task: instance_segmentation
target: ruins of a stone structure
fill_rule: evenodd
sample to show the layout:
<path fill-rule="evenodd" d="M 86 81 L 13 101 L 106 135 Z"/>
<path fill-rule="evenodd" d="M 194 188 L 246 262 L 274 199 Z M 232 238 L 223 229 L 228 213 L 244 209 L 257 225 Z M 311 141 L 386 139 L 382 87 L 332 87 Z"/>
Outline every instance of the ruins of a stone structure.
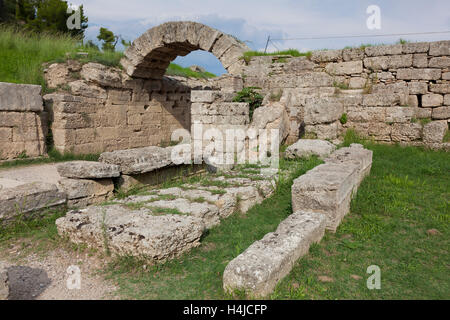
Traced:
<path fill-rule="evenodd" d="M 244 213 L 273 193 L 276 175 L 244 176 L 210 160 L 220 154 L 230 160 L 244 151 L 249 155 L 266 151 L 260 144 L 252 145 L 252 141 L 258 141 L 261 130 L 276 130 L 276 142 L 293 144 L 284 154 L 290 158 L 318 155 L 326 162 L 297 179 L 292 187 L 293 214 L 280 224 L 277 230 L 254 244 L 230 263 L 224 273 L 224 290 L 245 290 L 256 296 L 266 296 L 290 270 L 294 262 L 307 252 L 311 243 L 320 241 L 326 229 L 334 232 L 349 209 L 350 202 L 361 182 L 371 169 L 372 153 L 357 145 L 335 151 L 340 137 L 350 128 L 376 141 L 391 143 L 397 142 L 448 149 L 450 144 L 444 141 L 450 119 L 450 41 L 405 44 L 313 52 L 311 56 L 298 57 L 282 56 L 244 57 L 247 47 L 233 37 L 198 23 L 174 22 L 151 29 L 135 41 L 125 53 L 121 69 L 94 63 L 71 61 L 49 65 L 45 72 L 46 84 L 56 92 L 41 97 L 40 87 L 0 83 L 0 160 L 44 155 L 47 132 L 51 132 L 56 151 L 80 154 L 102 153 L 98 162 L 79 161 L 61 164 L 57 169 L 60 178 L 56 184 L 36 182 L 12 186 L 0 191 L 0 222 L 8 222 L 23 214 L 27 215 L 64 204 L 73 209 L 57 221 L 58 232 L 74 242 L 109 250 L 113 253 L 147 257 L 155 263 L 171 259 L 199 245 L 202 233 L 237 211 Z M 212 52 L 230 73 L 217 79 L 197 80 L 163 76 L 167 66 L 177 57 L 198 49 Z M 228 170 L 227 177 L 209 177 L 217 183 L 226 183 L 227 187 L 206 186 L 201 183 L 166 189 L 158 188 L 147 194 L 132 196 L 104 206 L 98 205 L 113 197 L 115 189 L 129 190 L 139 184 L 157 184 L 180 172 L 201 170 L 205 161 L 210 171 Z M 174 160 L 173 147 L 167 147 L 175 130 L 183 129 L 190 137 L 180 145 L 188 151 L 187 162 L 198 165 L 187 168 Z M 236 93 L 245 87 L 256 87 L 265 96 L 263 104 L 250 115 L 249 103 L 233 102 Z M 204 136 L 207 129 L 214 129 L 223 135 L 231 129 L 244 135 L 244 140 Z M 211 140 L 215 143 L 210 155 L 196 159 L 197 151 L 202 155 Z"/>

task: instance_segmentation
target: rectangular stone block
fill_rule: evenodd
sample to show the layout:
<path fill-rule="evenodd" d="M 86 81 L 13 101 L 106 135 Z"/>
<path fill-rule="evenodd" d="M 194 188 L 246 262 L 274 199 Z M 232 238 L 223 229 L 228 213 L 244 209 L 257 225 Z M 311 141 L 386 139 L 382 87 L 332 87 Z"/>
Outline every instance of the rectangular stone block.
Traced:
<path fill-rule="evenodd" d="M 417 141 L 421 139 L 422 137 L 422 124 L 418 123 L 395 123 L 392 127 L 391 137 L 393 142 L 406 142 Z"/>
<path fill-rule="evenodd" d="M 400 80 L 437 80 L 441 78 L 441 70 L 435 69 L 401 69 L 397 70 L 397 79 Z"/>
<path fill-rule="evenodd" d="M 348 61 L 350 62 L 332 63 L 328 64 L 325 68 L 326 72 L 333 75 L 346 75 L 357 74 L 362 73 L 363 69 L 363 65 L 362 61 Z"/>
<path fill-rule="evenodd" d="M 428 83 L 424 82 L 409 82 L 408 85 L 409 93 L 412 94 L 416 95 L 417 94 L 426 94 L 428 91 Z"/>
<path fill-rule="evenodd" d="M 411 121 L 411 120 L 414 115 L 414 109 L 410 107 L 402 106 L 404 107 L 394 107 L 386 108 L 386 122 L 391 123 L 402 123 Z"/>
<path fill-rule="evenodd" d="M 351 198 L 353 193 L 359 182 L 359 165 L 351 162 L 343 164 L 327 163 L 317 167 L 296 179 L 292 187 L 292 206 L 294 212 L 301 210 L 323 213 L 327 219 L 327 228 L 335 232 L 343 217 L 349 212 Z"/>
<path fill-rule="evenodd" d="M 397 105 L 401 104 L 403 98 L 404 100 L 405 98 L 406 97 L 401 97 L 401 95 L 396 93 L 371 93 L 373 94 L 369 94 L 363 95 L 363 106 L 368 107 L 388 107 Z"/>
<path fill-rule="evenodd" d="M 429 54 L 432 56 L 449 56 L 450 54 L 450 41 L 448 40 L 444 41 L 442 41 L 434 42 L 430 43 L 430 47 Z"/>
<path fill-rule="evenodd" d="M 403 44 L 403 53 L 427 53 L 429 49 L 430 45 L 428 42 L 420 42 L 416 43 L 407 43 Z"/>
<path fill-rule="evenodd" d="M 394 45 L 390 45 L 370 46 L 365 48 L 365 51 L 366 55 L 370 57 L 377 56 L 394 55 L 398 55 L 402 54 L 402 52 L 403 48 L 401 44 L 398 44 Z"/>
<path fill-rule="evenodd" d="M 42 86 L 34 85 L 16 84 L 10 83 L 0 82 L 0 111 L 29 111 L 38 112 L 43 111 L 43 101 L 41 95 Z"/>
<path fill-rule="evenodd" d="M 426 54 L 414 54 L 413 59 L 413 66 L 416 68 L 427 68 L 428 66 L 428 55 Z"/>
<path fill-rule="evenodd" d="M 422 96 L 422 107 L 437 107 L 442 105 L 443 103 L 443 96 L 439 94 L 427 94 Z"/>
<path fill-rule="evenodd" d="M 84 199 L 83 204 L 91 204 L 103 202 L 109 198 L 113 195 L 114 187 L 114 182 L 110 179 L 100 179 L 96 180 L 78 179 L 74 179 L 62 178 L 58 183 L 59 189 L 66 193 L 69 201 L 69 206 L 74 204 L 78 202 L 70 200 L 75 200 Z"/>
<path fill-rule="evenodd" d="M 430 84 L 430 91 L 434 93 L 446 94 L 450 94 L 450 83 L 432 84 L 434 83 Z"/>
<path fill-rule="evenodd" d="M 321 98 L 310 98 L 306 99 L 304 110 L 304 118 L 305 124 L 309 125 L 311 124 L 330 123 L 335 121 L 339 119 L 342 115 L 344 111 L 344 107 L 342 103 L 339 99 L 332 97 L 323 97 Z"/>
<path fill-rule="evenodd" d="M 429 63 L 429 67 L 432 68 L 449 68 L 450 66 L 450 57 L 446 56 L 447 57 L 435 57 L 430 59 Z"/>
<path fill-rule="evenodd" d="M 236 290 L 240 290 L 245 292 L 252 297 L 266 297 L 274 290 L 278 282 L 288 274 L 298 259 L 307 253 L 311 244 L 319 242 L 324 234 L 326 219 L 324 215 L 316 212 L 310 212 L 307 210 L 302 210 L 294 213 L 282 222 L 280 224 L 275 232 L 267 234 L 263 239 L 254 243 L 244 252 L 229 263 L 225 269 L 223 277 L 223 287 L 226 292 L 232 292 Z"/>
<path fill-rule="evenodd" d="M 215 101 L 220 95 L 220 91 L 202 90 L 192 90 L 191 93 L 191 102 L 194 103 L 211 103 Z"/>
<path fill-rule="evenodd" d="M 411 67 L 413 62 L 413 56 L 411 54 L 407 55 L 383 56 L 381 57 L 371 57 L 364 59 L 364 66 L 369 69 L 374 70 L 387 70 L 395 68 L 402 68 Z"/>
<path fill-rule="evenodd" d="M 29 215 L 34 211 L 38 211 L 56 206 L 61 205 L 66 203 L 66 194 L 58 191 L 57 187 L 55 185 L 46 183 L 36 183 L 38 182 L 21 185 L 13 188 L 4 189 L 0 191 L 0 221 L 7 222 L 22 214 Z"/>
<path fill-rule="evenodd" d="M 446 120 L 450 119 L 450 107 L 448 106 L 443 107 L 433 108 L 432 114 L 432 118 L 438 120 Z"/>

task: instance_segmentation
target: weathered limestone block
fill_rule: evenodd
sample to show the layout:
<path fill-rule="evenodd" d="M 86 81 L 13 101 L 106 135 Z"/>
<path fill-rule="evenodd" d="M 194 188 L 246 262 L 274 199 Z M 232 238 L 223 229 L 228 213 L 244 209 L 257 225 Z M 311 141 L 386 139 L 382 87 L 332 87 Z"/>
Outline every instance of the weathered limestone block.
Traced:
<path fill-rule="evenodd" d="M 194 103 L 211 103 L 215 101 L 220 95 L 220 91 L 204 90 L 194 90 L 192 91 L 191 92 L 191 102 Z"/>
<path fill-rule="evenodd" d="M 388 107 L 390 108 L 386 108 L 386 122 L 391 123 L 403 123 L 411 121 L 411 119 L 414 115 L 414 109 L 410 107 Z"/>
<path fill-rule="evenodd" d="M 113 194 L 114 188 L 114 182 L 110 179 L 89 180 L 85 179 L 73 179 L 63 178 L 58 182 L 58 186 L 60 190 L 67 194 L 68 202 L 68 206 L 71 207 L 87 206 L 88 205 L 102 202 L 110 198 Z"/>
<path fill-rule="evenodd" d="M 450 94 L 446 94 L 444 97 L 444 105 L 449 106 L 450 106 Z"/>
<path fill-rule="evenodd" d="M 426 42 L 420 42 L 416 43 L 407 43 L 403 44 L 403 53 L 427 53 L 430 47 L 430 43 Z"/>
<path fill-rule="evenodd" d="M 437 80 L 441 78 L 441 70 L 437 69 L 398 69 L 397 72 L 397 79 L 400 80 Z"/>
<path fill-rule="evenodd" d="M 17 215 L 26 214 L 64 204 L 66 203 L 66 194 L 58 191 L 57 187 L 52 184 L 36 182 L 22 185 L 12 188 L 4 189 L 0 191 L 0 220 L 6 221 L 14 219 Z"/>
<path fill-rule="evenodd" d="M 321 165 L 317 167 L 296 179 L 292 187 L 292 206 L 294 212 L 302 210 L 317 212 L 325 214 L 327 221 L 326 225 L 329 230 L 335 231 L 343 218 L 349 211 L 351 198 L 353 193 L 356 189 L 359 179 L 359 165 L 353 162 L 347 163 L 340 164 L 330 163 Z"/>
<path fill-rule="evenodd" d="M 450 94 L 450 83 L 435 84 L 431 83 L 433 84 L 430 84 L 430 91 L 436 93 L 446 94 Z"/>
<path fill-rule="evenodd" d="M 1 261 L 0 262 L 0 301 L 3 300 L 7 300 L 9 295 L 9 281 L 7 267 L 5 263 Z"/>
<path fill-rule="evenodd" d="M 342 50 L 323 50 L 319 51 L 313 51 L 311 58 L 312 61 L 317 63 L 326 62 L 334 62 L 338 61 L 342 59 Z"/>
<path fill-rule="evenodd" d="M 62 177 L 80 179 L 97 179 L 119 177 L 120 175 L 119 166 L 99 162 L 87 161 L 70 161 L 72 162 L 67 162 L 57 165 L 58 172 Z"/>
<path fill-rule="evenodd" d="M 366 107 L 389 107 L 401 104 L 406 101 L 406 97 L 400 94 L 395 93 L 391 93 L 387 92 L 389 93 L 375 93 L 363 95 L 363 101 L 362 105 Z"/>
<path fill-rule="evenodd" d="M 172 148 L 162 148 L 154 146 L 142 148 L 125 150 L 120 150 L 101 154 L 99 161 L 104 163 L 118 165 L 120 168 L 120 172 L 127 175 L 146 173 L 165 167 L 172 165 L 171 154 Z"/>
<path fill-rule="evenodd" d="M 450 66 L 450 57 L 448 56 L 446 57 L 435 57 L 430 59 L 429 63 L 429 67 L 432 68 L 449 68 Z"/>
<path fill-rule="evenodd" d="M 308 73 L 303 73 L 298 75 L 294 81 L 294 88 L 297 87 L 301 88 L 308 87 L 332 87 L 333 85 L 333 77 L 324 72 L 306 72 Z"/>
<path fill-rule="evenodd" d="M 365 87 L 368 80 L 366 78 L 360 77 L 352 77 L 350 80 L 349 84 L 349 88 L 352 89 L 356 89 L 363 88 Z"/>
<path fill-rule="evenodd" d="M 254 243 L 245 251 L 229 263 L 225 269 L 223 277 L 223 287 L 226 292 L 232 292 L 236 290 L 244 291 L 252 297 L 264 297 L 270 294 L 274 289 L 279 281 L 289 273 L 297 260 L 307 253 L 311 244 L 319 242 L 324 235 L 325 225 L 325 216 L 319 213 L 304 211 L 298 211 L 291 215 L 278 226 L 276 232 L 267 234 L 263 239 Z"/>
<path fill-rule="evenodd" d="M 0 82 L 0 111 L 21 111 L 19 112 L 29 111 L 38 112 L 43 111 L 43 101 L 41 95 L 42 86 L 34 85 L 29 85 L 8 83 Z"/>
<path fill-rule="evenodd" d="M 385 122 L 386 116 L 386 108 L 382 107 L 369 107 L 371 108 L 356 106 L 357 107 L 349 106 L 346 111 L 349 122 L 362 122 L 366 123 L 373 122 Z"/>
<path fill-rule="evenodd" d="M 279 140 L 281 144 L 286 139 L 289 134 L 290 129 L 290 125 L 289 116 L 286 109 L 284 105 L 278 102 L 272 102 L 267 105 L 264 105 L 256 109 L 253 114 L 252 122 L 250 128 L 256 129 L 259 134 L 260 130 L 268 130 L 268 134 L 270 134 L 270 130 L 279 130 Z"/>
<path fill-rule="evenodd" d="M 314 155 L 318 156 L 323 159 L 330 155 L 330 154 L 336 150 L 336 146 L 329 142 L 324 140 L 300 139 L 294 144 L 288 147 L 285 152 L 285 157 L 289 159 L 308 157 Z"/>
<path fill-rule="evenodd" d="M 90 98 L 106 99 L 107 95 L 106 90 L 98 86 L 94 85 L 90 85 L 85 82 L 86 81 L 80 80 L 79 80 L 68 83 L 68 85 L 71 91 L 74 95 L 77 95 Z"/>
<path fill-rule="evenodd" d="M 121 72 L 119 69 L 111 68 L 104 65 L 97 63 L 93 63 L 91 62 L 83 65 L 81 72 L 81 76 L 84 80 L 98 84 L 102 86 L 113 87 L 122 87 L 122 79 L 120 74 Z"/>
<path fill-rule="evenodd" d="M 442 75 L 442 79 L 445 80 L 450 80 L 450 72 L 443 72 Z"/>
<path fill-rule="evenodd" d="M 298 73 L 308 71 L 312 71 L 317 65 L 313 62 L 309 60 L 305 57 L 298 57 L 291 59 L 289 62 L 284 65 L 284 69 L 286 73 Z"/>
<path fill-rule="evenodd" d="M 344 107 L 342 103 L 338 98 L 334 97 L 321 97 L 319 98 L 315 97 L 306 99 L 304 109 L 304 121 L 306 125 L 318 124 L 325 123 L 330 123 L 335 121 L 339 119 L 342 115 L 344 111 Z"/>
<path fill-rule="evenodd" d="M 442 105 L 444 100 L 442 95 L 438 94 L 427 94 L 422 96 L 422 107 L 437 107 Z"/>
<path fill-rule="evenodd" d="M 413 67 L 418 68 L 427 68 L 428 66 L 428 55 L 426 54 L 414 54 L 413 57 Z"/>
<path fill-rule="evenodd" d="M 397 44 L 395 45 L 390 45 L 370 46 L 365 48 L 365 54 L 370 57 L 377 56 L 394 55 L 398 55 L 402 54 L 402 52 L 403 48 L 401 44 Z"/>
<path fill-rule="evenodd" d="M 410 55 L 387 56 L 377 57 L 370 57 L 364 59 L 364 66 L 369 69 L 374 70 L 386 70 L 390 69 L 411 67 L 413 62 L 413 57 L 410 53 Z"/>
<path fill-rule="evenodd" d="M 393 142 L 407 142 L 419 140 L 422 138 L 422 125 L 419 123 L 395 123 L 392 128 L 391 137 Z"/>
<path fill-rule="evenodd" d="M 340 121 L 335 121 L 335 122 L 327 124 L 323 124 L 307 125 L 305 127 L 305 132 L 307 133 L 311 133 L 315 134 L 318 139 L 336 139 L 338 135 L 339 126 L 338 122 Z"/>
<path fill-rule="evenodd" d="M 340 164 L 353 163 L 358 165 L 358 185 L 363 181 L 365 177 L 369 175 L 372 165 L 373 151 L 365 149 L 362 145 L 358 144 L 352 144 L 351 146 L 346 148 L 342 148 L 338 150 L 325 159 L 325 163 L 331 163 Z"/>
<path fill-rule="evenodd" d="M 434 121 L 425 125 L 423 129 L 423 141 L 428 144 L 438 143 L 442 143 L 444 137 L 448 129 L 448 125 L 447 121 L 443 120 L 445 121 Z"/>
<path fill-rule="evenodd" d="M 426 94 L 428 91 L 428 83 L 424 82 L 409 82 L 408 85 L 409 93 L 412 94 Z"/>
<path fill-rule="evenodd" d="M 433 108 L 432 115 L 432 117 L 433 119 L 442 120 L 450 119 L 450 108 L 449 106 L 445 106 L 443 107 Z"/>
<path fill-rule="evenodd" d="M 363 69 L 363 65 L 362 61 L 351 61 L 347 62 L 333 63 L 328 64 L 325 68 L 326 72 L 333 75 L 346 75 L 357 74 L 362 73 Z"/>
<path fill-rule="evenodd" d="M 361 60 L 364 58 L 364 50 L 359 48 L 350 48 L 348 49 L 344 49 L 343 52 L 343 57 L 344 61 Z"/>
<path fill-rule="evenodd" d="M 119 205 L 92 207 L 82 210 L 71 211 L 64 217 L 56 221 L 58 232 L 61 236 L 67 236 L 73 243 L 80 244 L 84 243 L 90 247 L 108 249 L 112 253 L 118 255 L 129 255 L 137 257 L 145 257 L 154 262 L 163 262 L 178 256 L 200 245 L 200 239 L 204 229 L 201 219 L 189 216 L 173 215 L 154 216 L 150 210 L 144 209 L 133 211 Z"/>
<path fill-rule="evenodd" d="M 429 54 L 432 56 L 449 56 L 450 54 L 450 41 L 448 40 L 444 41 L 432 42 L 430 43 L 430 47 Z"/>
<path fill-rule="evenodd" d="M 409 95 L 408 100 L 408 107 L 414 108 L 414 109 L 419 107 L 419 105 L 418 96 L 416 95 Z"/>
<path fill-rule="evenodd" d="M 67 64 L 63 63 L 54 63 L 49 66 L 45 71 L 44 69 L 44 76 L 48 87 L 54 89 L 66 84 L 70 78 L 70 74 L 69 67 Z"/>
<path fill-rule="evenodd" d="M 414 108 L 414 118 L 419 119 L 427 119 L 431 118 L 432 112 L 432 108 L 428 108 L 418 107 L 419 108 Z"/>

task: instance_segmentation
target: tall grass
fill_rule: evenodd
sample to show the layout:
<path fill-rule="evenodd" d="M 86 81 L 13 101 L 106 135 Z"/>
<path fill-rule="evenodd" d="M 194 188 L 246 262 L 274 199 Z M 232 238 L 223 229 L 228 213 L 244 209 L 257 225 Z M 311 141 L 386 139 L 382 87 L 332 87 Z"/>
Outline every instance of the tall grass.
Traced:
<path fill-rule="evenodd" d="M 168 68 L 166 72 L 166 75 L 173 76 L 190 77 L 200 79 L 214 78 L 216 75 L 212 73 L 206 71 L 204 72 L 197 72 L 193 71 L 189 68 L 185 68 L 179 65 L 172 63 L 171 63 Z"/>
<path fill-rule="evenodd" d="M 93 61 L 112 66 L 118 66 L 123 53 L 119 52 L 102 52 L 92 48 L 84 47 L 79 39 L 73 38 L 67 35 L 41 34 L 32 33 L 21 31 L 11 27 L 0 25 L 0 82 L 7 82 L 42 85 L 45 91 L 45 82 L 43 76 L 43 63 L 48 62 L 62 62 L 69 58 L 87 61 Z M 83 56 L 76 53 L 85 51 L 89 55 Z"/>

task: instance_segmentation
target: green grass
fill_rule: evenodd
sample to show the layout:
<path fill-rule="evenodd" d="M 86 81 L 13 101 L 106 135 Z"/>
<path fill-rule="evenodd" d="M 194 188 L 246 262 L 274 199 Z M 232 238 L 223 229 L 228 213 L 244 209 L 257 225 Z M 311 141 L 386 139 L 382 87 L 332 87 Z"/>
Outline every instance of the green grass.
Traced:
<path fill-rule="evenodd" d="M 124 53 L 120 52 L 101 52 L 91 48 L 83 47 L 78 40 L 66 35 L 34 34 L 17 31 L 13 28 L 0 25 L 0 81 L 5 82 L 31 84 L 42 85 L 45 93 L 46 88 L 43 76 L 43 63 L 48 62 L 64 62 L 67 58 L 78 59 L 84 62 L 92 61 L 101 63 L 111 66 L 119 66 L 119 62 Z M 88 52 L 88 57 L 78 55 L 77 52 Z"/>
<path fill-rule="evenodd" d="M 25 158 L 8 161 L 2 162 L 0 164 L 0 169 L 10 168 L 31 165 L 41 164 L 62 162 L 78 160 L 93 161 L 98 161 L 100 154 L 77 155 L 70 153 L 65 153 L 63 154 L 52 148 L 48 153 L 48 157 L 31 158 L 29 159 Z"/>
<path fill-rule="evenodd" d="M 420 148 L 367 144 L 365 145 L 375 153 L 371 175 L 364 181 L 351 205 L 351 212 L 344 220 L 335 234 L 327 233 L 324 239 L 319 244 L 312 247 L 309 254 L 297 262 L 290 275 L 281 282 L 271 299 L 448 299 L 450 295 L 450 280 L 448 276 L 450 261 L 449 250 L 449 203 L 450 157 L 448 153 L 428 151 Z M 368 290 L 366 284 L 368 278 L 367 269 L 371 264 L 381 267 L 381 290 Z M 335 282 L 327 283 L 319 281 L 318 276 L 328 276 Z M 432 229 L 439 230 L 439 235 L 431 235 L 426 232 Z M 356 279 L 351 277 L 358 276 L 362 278 Z"/>
<path fill-rule="evenodd" d="M 303 56 L 310 57 L 312 53 L 313 52 L 307 51 L 309 52 L 301 52 L 296 49 L 288 49 L 288 50 L 272 52 L 266 52 L 266 53 L 258 51 L 249 51 L 244 53 L 244 57 L 266 56 L 286 56 L 299 57 Z"/>
<path fill-rule="evenodd" d="M 197 72 L 193 71 L 189 68 L 185 68 L 181 66 L 174 63 L 171 63 L 168 68 L 166 72 L 166 75 L 173 76 L 178 76 L 190 78 L 205 79 L 212 78 L 216 77 L 216 75 L 212 73 L 208 72 Z"/>

